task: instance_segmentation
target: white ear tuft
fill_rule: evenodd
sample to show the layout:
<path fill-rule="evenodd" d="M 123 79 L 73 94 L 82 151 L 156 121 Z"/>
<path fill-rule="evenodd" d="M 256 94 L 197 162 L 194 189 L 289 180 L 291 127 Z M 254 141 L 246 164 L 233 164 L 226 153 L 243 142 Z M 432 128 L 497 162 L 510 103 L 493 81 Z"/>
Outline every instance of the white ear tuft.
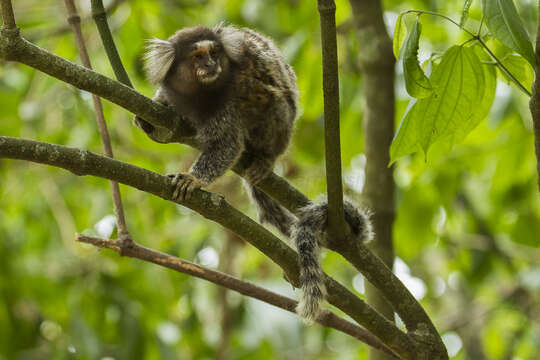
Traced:
<path fill-rule="evenodd" d="M 149 81 L 155 84 L 159 83 L 164 79 L 172 64 L 175 58 L 175 47 L 168 41 L 154 38 L 147 40 L 146 52 L 144 56 L 145 63 L 144 67 Z"/>
<path fill-rule="evenodd" d="M 229 58 L 235 62 L 240 62 L 244 54 L 245 48 L 245 33 L 241 30 L 231 25 L 227 26 L 222 22 L 213 29 L 220 38 L 223 45 L 225 51 Z"/>

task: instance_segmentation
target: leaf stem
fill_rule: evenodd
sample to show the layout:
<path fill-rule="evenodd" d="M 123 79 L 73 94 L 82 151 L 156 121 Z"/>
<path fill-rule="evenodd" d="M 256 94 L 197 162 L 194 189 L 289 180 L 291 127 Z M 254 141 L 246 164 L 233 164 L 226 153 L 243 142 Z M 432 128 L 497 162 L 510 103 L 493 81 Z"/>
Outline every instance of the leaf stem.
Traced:
<path fill-rule="evenodd" d="M 477 41 L 478 41 L 496 63 L 496 64 L 500 69 L 502 71 L 517 85 L 520 90 L 521 90 L 530 97 L 532 96 L 532 93 L 520 83 L 517 79 L 502 63 L 496 56 L 489 48 L 485 42 L 479 37 L 475 36 Z"/>
<path fill-rule="evenodd" d="M 439 13 L 430 11 L 418 10 L 409 10 L 404 12 L 401 14 L 416 13 L 419 15 L 426 14 L 440 17 L 445 19 L 449 21 L 457 26 L 471 36 L 475 37 L 475 34 L 474 34 L 465 28 L 460 25 L 460 24 L 449 17 Z"/>
<path fill-rule="evenodd" d="M 479 27 L 477 32 L 477 36 L 480 37 L 481 35 L 481 30 L 483 25 L 484 19 L 485 17 L 483 13 L 482 15 Z"/>

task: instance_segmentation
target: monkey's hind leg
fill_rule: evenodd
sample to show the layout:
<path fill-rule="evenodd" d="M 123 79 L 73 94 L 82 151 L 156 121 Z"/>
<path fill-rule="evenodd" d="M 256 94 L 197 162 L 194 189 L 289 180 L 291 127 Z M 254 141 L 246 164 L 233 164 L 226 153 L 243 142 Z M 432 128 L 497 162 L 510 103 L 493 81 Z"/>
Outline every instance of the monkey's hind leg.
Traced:
<path fill-rule="evenodd" d="M 275 159 L 255 157 L 252 161 L 249 166 L 244 173 L 244 177 L 249 183 L 254 185 L 258 183 L 268 176 L 272 171 Z"/>
<path fill-rule="evenodd" d="M 272 172 L 272 168 L 274 163 L 274 159 L 257 157 L 253 158 L 244 174 L 245 181 L 244 183 L 253 201 L 257 205 L 260 221 L 262 223 L 268 223 L 274 226 L 285 236 L 290 237 L 292 228 L 296 219 L 292 214 L 272 198 L 261 190 L 257 189 L 255 185 L 264 179 Z"/>

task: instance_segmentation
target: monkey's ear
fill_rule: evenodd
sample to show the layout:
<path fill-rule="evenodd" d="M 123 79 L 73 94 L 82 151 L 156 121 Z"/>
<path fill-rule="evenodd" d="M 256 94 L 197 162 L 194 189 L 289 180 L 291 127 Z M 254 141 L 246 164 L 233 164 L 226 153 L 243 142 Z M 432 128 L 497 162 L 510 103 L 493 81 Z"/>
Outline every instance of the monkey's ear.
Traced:
<path fill-rule="evenodd" d="M 215 27 L 214 31 L 220 38 L 221 42 L 228 57 L 235 62 L 241 62 L 245 49 L 245 36 L 244 32 L 233 26 L 225 26 L 225 23 L 222 22 Z"/>
<path fill-rule="evenodd" d="M 174 60 L 175 56 L 175 49 L 172 43 L 168 41 L 155 38 L 147 40 L 146 51 L 144 57 L 145 63 L 144 67 L 149 81 L 155 84 L 159 83 L 164 79 Z"/>

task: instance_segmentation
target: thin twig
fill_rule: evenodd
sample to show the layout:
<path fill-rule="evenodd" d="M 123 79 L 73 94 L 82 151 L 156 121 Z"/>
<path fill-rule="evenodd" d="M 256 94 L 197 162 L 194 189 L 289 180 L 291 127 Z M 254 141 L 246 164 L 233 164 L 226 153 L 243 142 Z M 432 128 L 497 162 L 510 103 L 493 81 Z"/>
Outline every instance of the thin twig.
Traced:
<path fill-rule="evenodd" d="M 60 36 L 66 33 L 71 31 L 71 26 L 68 24 L 63 24 L 55 28 L 44 30 L 42 29 L 34 31 L 25 35 L 26 39 L 30 41 L 34 41 L 38 39 L 50 39 L 54 37 Z M 114 0 L 106 6 L 105 11 L 109 14 L 112 12 L 121 4 L 127 0 Z M 92 19 L 91 15 L 84 15 L 80 17 L 83 24 L 87 22 Z"/>
<path fill-rule="evenodd" d="M 87 69 L 92 69 L 91 63 L 82 33 L 81 26 L 81 19 L 77 11 L 75 4 L 73 0 L 64 0 L 68 15 L 68 23 L 71 25 L 82 62 Z M 93 94 L 92 96 L 95 112 L 97 125 L 105 155 L 111 158 L 114 158 L 109 134 L 106 123 L 101 100 L 97 95 Z M 114 212 L 116 217 L 118 230 L 118 236 L 129 240 L 129 233 L 127 229 L 121 195 L 118 183 L 114 181 L 109 181 L 112 196 Z"/>
<path fill-rule="evenodd" d="M 232 344 L 230 340 L 233 335 L 237 323 L 235 321 L 235 313 L 238 305 L 232 304 L 230 300 L 228 288 L 221 286 L 218 290 L 217 301 L 220 311 L 220 337 L 215 356 L 216 360 L 229 360 L 229 352 Z M 224 273 L 230 274 L 234 273 L 234 266 L 237 256 L 239 247 L 241 246 L 243 241 L 234 233 L 227 231 L 225 243 L 220 252 L 219 257 L 219 263 L 218 270 Z"/>
<path fill-rule="evenodd" d="M 532 93 L 520 83 L 517 79 L 505 66 L 489 48 L 485 42 L 479 37 L 476 38 L 481 45 L 495 62 L 502 72 L 504 72 L 507 76 L 511 78 L 512 82 L 514 82 L 518 87 L 521 90 L 530 97 L 532 96 Z"/>
<path fill-rule="evenodd" d="M 439 13 L 431 11 L 417 10 L 409 10 L 401 13 L 402 14 L 415 13 L 420 15 L 425 14 L 440 17 L 445 19 L 449 21 L 457 26 L 462 30 L 471 36 L 475 37 L 475 34 L 471 32 L 464 27 L 460 25 L 460 24 L 449 17 Z"/>
<path fill-rule="evenodd" d="M 294 314 L 297 305 L 297 301 L 263 288 L 257 285 L 239 279 L 226 273 L 209 269 L 191 262 L 135 244 L 126 249 L 123 255 L 128 257 L 137 258 L 149 262 L 186 274 L 203 279 L 218 285 L 237 292 L 243 295 L 257 299 L 285 310 Z M 392 353 L 376 338 L 370 333 L 363 328 L 344 319 L 339 317 L 329 310 L 325 310 L 316 321 L 321 325 L 332 328 L 345 333 L 375 348 L 392 355 Z M 77 241 L 87 243 L 102 248 L 110 249 L 120 253 L 121 249 L 121 242 L 116 240 L 106 239 L 86 236 L 81 234 L 77 234 Z"/>
<path fill-rule="evenodd" d="M 336 6 L 333 0 L 318 0 L 318 9 L 320 14 L 322 54 L 324 109 L 325 137 L 325 156 L 328 202 L 328 219 L 329 231 L 338 241 L 345 238 L 345 228 L 343 197 L 340 143 L 339 91 L 337 45 L 335 16 Z"/>
<path fill-rule="evenodd" d="M 96 24 L 110 63 L 117 79 L 119 81 L 125 85 L 134 88 L 123 65 L 114 42 L 110 29 L 107 22 L 107 13 L 101 0 L 91 0 L 92 15 Z"/>

